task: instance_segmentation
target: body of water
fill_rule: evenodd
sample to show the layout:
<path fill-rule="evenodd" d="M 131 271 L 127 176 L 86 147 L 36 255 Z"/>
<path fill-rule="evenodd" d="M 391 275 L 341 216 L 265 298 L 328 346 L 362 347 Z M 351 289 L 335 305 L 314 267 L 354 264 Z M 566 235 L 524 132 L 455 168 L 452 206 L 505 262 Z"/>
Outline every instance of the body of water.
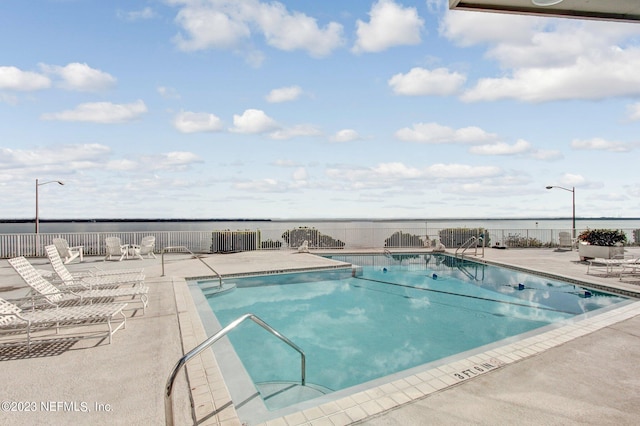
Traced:
<path fill-rule="evenodd" d="M 311 219 L 275 220 L 161 220 L 73 221 L 40 221 L 40 233 L 96 232 L 135 232 L 158 231 L 261 230 L 265 231 L 295 228 L 304 226 L 322 229 L 362 229 L 377 228 L 418 229 L 467 228 L 506 229 L 512 230 L 521 229 L 541 229 L 567 230 L 572 228 L 572 219 L 533 219 L 425 219 L 391 220 L 356 219 L 334 220 Z M 616 229 L 631 230 L 640 228 L 640 218 L 581 218 L 576 220 L 576 229 Z M 35 226 L 33 222 L 16 222 L 0 221 L 0 234 L 33 233 Z"/>

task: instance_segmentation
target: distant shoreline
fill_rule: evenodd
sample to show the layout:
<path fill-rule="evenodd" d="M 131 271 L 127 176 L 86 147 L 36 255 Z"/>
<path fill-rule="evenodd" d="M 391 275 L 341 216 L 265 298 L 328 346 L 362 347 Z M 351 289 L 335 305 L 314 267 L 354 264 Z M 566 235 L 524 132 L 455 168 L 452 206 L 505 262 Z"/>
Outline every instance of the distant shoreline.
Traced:
<path fill-rule="evenodd" d="M 339 218 L 304 218 L 282 219 L 259 219 L 237 218 L 198 218 L 194 219 L 184 218 L 165 219 L 159 218 L 139 218 L 117 219 L 102 218 L 92 219 L 39 219 L 39 223 L 120 223 L 124 222 L 137 223 L 165 222 L 170 223 L 199 222 L 414 222 L 418 221 L 433 222 L 478 221 L 538 221 L 571 220 L 571 217 L 552 217 L 540 218 L 533 217 L 529 218 Z M 589 217 L 576 217 L 576 221 L 638 221 L 640 218 L 600 217 L 595 218 Z M 34 219 L 0 219 L 0 224 L 5 223 L 34 223 Z"/>

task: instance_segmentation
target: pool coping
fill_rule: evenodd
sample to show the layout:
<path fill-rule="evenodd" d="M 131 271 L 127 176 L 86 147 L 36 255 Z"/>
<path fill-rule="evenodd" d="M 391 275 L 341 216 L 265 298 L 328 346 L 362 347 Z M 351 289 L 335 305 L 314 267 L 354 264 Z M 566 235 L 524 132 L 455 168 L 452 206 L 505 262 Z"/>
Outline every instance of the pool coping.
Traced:
<path fill-rule="evenodd" d="M 494 344 L 464 353 L 445 359 L 441 365 L 433 365 L 439 361 L 403 371 L 410 374 L 385 383 L 354 392 L 354 388 L 350 388 L 350 394 L 341 396 L 347 389 L 330 394 L 338 396 L 327 400 L 322 397 L 297 405 L 305 408 L 258 424 L 267 426 L 278 425 L 322 425 L 326 424 L 345 425 L 364 420 L 457 385 L 508 365 L 536 355 L 552 348 L 640 314 L 640 301 L 631 300 L 618 305 L 545 327 L 545 331 L 514 341 L 503 343 L 523 335 L 503 340 L 499 345 Z M 186 367 L 193 405 L 194 423 L 206 425 L 244 425 L 238 415 L 218 364 L 212 351 L 204 351 L 188 363 Z M 207 338 L 204 326 L 198 314 L 196 304 L 190 294 L 186 280 L 182 280 L 185 285 L 180 285 L 181 297 L 176 296 L 185 311 L 180 310 L 179 318 L 185 353 Z M 489 263 L 577 283 L 587 287 L 596 287 L 594 283 L 503 263 L 483 260 L 479 263 Z M 614 288 L 603 286 L 602 290 L 617 293 Z M 292 268 L 282 272 L 300 272 L 301 268 Z M 381 379 L 391 380 L 391 375 Z M 311 270 L 321 268 L 305 268 Z M 630 297 L 638 298 L 637 294 Z"/>

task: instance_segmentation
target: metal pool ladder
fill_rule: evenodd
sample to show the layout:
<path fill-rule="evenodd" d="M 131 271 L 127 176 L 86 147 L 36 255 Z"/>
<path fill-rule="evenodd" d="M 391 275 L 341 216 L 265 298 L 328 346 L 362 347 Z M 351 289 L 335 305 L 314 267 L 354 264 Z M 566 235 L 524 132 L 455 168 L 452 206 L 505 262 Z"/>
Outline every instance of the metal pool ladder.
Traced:
<path fill-rule="evenodd" d="M 166 383 L 164 399 L 165 407 L 165 424 L 168 426 L 174 426 L 172 391 L 174 382 L 177 375 L 181 368 L 191 359 L 212 345 L 227 334 L 245 320 L 250 319 L 300 353 L 301 357 L 301 385 L 305 387 L 306 379 L 306 358 L 303 350 L 261 319 L 252 313 L 248 313 L 238 318 L 197 346 L 182 357 L 174 367 Z"/>
<path fill-rule="evenodd" d="M 462 251 L 459 256 L 464 259 L 464 252 L 468 249 L 475 243 L 474 247 L 474 255 L 477 256 L 478 252 L 478 242 L 482 240 L 482 255 L 484 258 L 484 234 L 481 234 L 479 238 L 475 236 L 472 236 L 467 240 L 459 247 L 455 250 L 455 256 L 457 259 L 459 250 L 462 249 Z"/>
<path fill-rule="evenodd" d="M 199 257 L 197 256 L 190 250 L 185 246 L 171 246 L 162 248 L 161 257 L 162 271 L 161 276 L 165 276 L 164 269 L 164 255 L 166 251 L 180 249 L 189 253 L 195 258 L 201 262 L 209 269 L 216 274 L 219 281 L 219 286 L 221 289 L 223 285 L 222 280 L 222 276 L 216 271 L 212 267 Z"/>

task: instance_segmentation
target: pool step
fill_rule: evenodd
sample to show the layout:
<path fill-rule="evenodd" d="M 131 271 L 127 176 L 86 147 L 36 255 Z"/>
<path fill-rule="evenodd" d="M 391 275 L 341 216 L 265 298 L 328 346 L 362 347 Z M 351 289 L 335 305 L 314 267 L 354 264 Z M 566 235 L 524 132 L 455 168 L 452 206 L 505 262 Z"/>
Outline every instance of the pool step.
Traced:
<path fill-rule="evenodd" d="M 311 399 L 333 392 L 331 389 L 319 385 L 307 383 L 304 387 L 298 382 L 262 382 L 255 385 L 269 410 L 274 410 L 292 405 L 304 401 Z"/>
<path fill-rule="evenodd" d="M 214 283 L 202 285 L 200 287 L 203 293 L 207 297 L 212 296 L 216 296 L 227 292 L 236 288 L 236 283 L 225 283 L 223 282 L 221 287 L 217 284 L 212 284 Z"/>

